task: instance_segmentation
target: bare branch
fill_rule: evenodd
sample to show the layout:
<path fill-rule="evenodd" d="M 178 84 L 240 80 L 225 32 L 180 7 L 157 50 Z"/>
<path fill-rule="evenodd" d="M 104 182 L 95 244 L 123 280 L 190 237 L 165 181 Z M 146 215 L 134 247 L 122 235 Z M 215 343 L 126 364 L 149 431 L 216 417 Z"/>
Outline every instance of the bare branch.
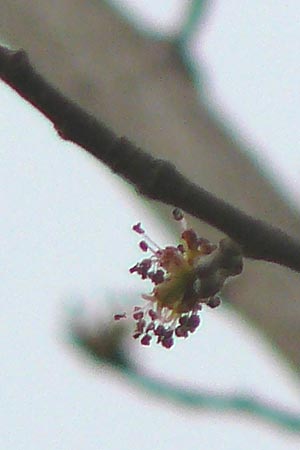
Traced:
<path fill-rule="evenodd" d="M 62 94 L 48 83 L 31 65 L 24 50 L 13 51 L 0 45 L 0 77 L 51 121 L 61 137 L 77 144 L 108 166 L 116 173 L 134 185 L 141 194 L 153 200 L 157 200 L 180 208 L 223 232 L 238 243 L 242 249 L 244 256 L 255 259 L 277 263 L 300 272 L 300 243 L 278 228 L 250 216 L 191 182 L 178 172 L 174 165 L 169 162 L 155 158 L 135 146 L 125 138 L 119 138 L 107 127 Z"/>

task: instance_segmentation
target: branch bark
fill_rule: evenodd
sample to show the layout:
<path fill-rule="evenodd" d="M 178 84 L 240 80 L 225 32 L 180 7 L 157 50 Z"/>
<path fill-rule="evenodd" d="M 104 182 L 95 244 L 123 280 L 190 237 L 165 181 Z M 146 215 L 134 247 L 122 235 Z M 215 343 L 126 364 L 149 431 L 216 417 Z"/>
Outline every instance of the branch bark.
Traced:
<path fill-rule="evenodd" d="M 237 242 L 240 246 L 244 256 L 276 263 L 286 266 L 300 273 L 300 243 L 278 228 L 250 216 L 191 182 L 178 171 L 172 163 L 156 158 L 138 148 L 125 138 L 119 138 L 102 123 L 66 97 L 53 87 L 32 67 L 26 54 L 23 50 L 16 51 L 0 46 L 0 77 L 50 120 L 62 138 L 77 144 L 107 165 L 117 174 L 121 176 L 134 185 L 141 194 L 153 200 L 157 200 L 173 206 L 181 208 L 195 217 L 217 228 Z"/>

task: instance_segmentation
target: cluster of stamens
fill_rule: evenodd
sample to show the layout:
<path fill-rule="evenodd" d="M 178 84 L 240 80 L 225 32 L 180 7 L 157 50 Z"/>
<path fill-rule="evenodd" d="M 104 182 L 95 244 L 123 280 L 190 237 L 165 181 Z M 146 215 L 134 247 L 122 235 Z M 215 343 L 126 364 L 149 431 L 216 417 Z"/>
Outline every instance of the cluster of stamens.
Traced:
<path fill-rule="evenodd" d="M 157 311 L 152 309 L 144 310 L 140 307 L 135 307 L 133 314 L 133 319 L 136 320 L 136 328 L 133 335 L 135 339 L 141 338 L 141 343 L 144 345 L 149 345 L 153 337 L 157 337 L 157 343 L 161 343 L 163 347 L 168 348 L 172 347 L 174 343 L 174 335 L 177 337 L 188 337 L 189 333 L 193 333 L 198 327 L 200 323 L 200 318 L 196 311 L 189 314 L 182 315 L 171 319 L 171 324 L 169 324 L 165 317 L 159 316 Z"/>
<path fill-rule="evenodd" d="M 198 328 L 201 320 L 199 314 L 204 304 L 212 308 L 219 306 L 221 301 L 218 295 L 220 289 L 223 285 L 226 277 L 235 275 L 241 271 L 236 262 L 228 269 L 223 257 L 217 254 L 218 247 L 206 239 L 198 237 L 194 229 L 188 229 L 182 210 L 176 209 L 172 212 L 174 219 L 180 223 L 182 231 L 181 236 L 182 242 L 176 247 L 171 245 L 161 249 L 145 232 L 139 222 L 131 228 L 143 238 L 138 245 L 143 252 L 150 252 L 152 255 L 131 267 L 129 273 L 136 273 L 143 279 L 149 279 L 154 285 L 152 293 L 141 295 L 146 302 L 144 306 L 135 306 L 132 313 L 132 317 L 136 324 L 133 337 L 140 340 L 142 345 L 148 346 L 153 339 L 167 349 L 174 345 L 174 337 L 186 338 Z M 115 321 L 126 317 L 126 313 L 114 315 Z M 220 266 L 216 265 L 216 260 Z"/>

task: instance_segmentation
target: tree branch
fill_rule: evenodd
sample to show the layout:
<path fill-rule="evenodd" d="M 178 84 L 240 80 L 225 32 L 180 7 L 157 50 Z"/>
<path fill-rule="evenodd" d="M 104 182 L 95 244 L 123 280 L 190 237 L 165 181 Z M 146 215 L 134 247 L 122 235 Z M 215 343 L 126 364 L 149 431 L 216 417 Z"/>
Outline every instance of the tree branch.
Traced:
<path fill-rule="evenodd" d="M 155 158 L 135 146 L 125 138 L 119 138 L 107 127 L 62 94 L 48 83 L 31 65 L 24 50 L 13 51 L 0 45 L 0 77 L 51 121 L 62 138 L 76 143 L 108 166 L 116 173 L 134 185 L 141 194 L 153 200 L 157 200 L 180 208 L 223 232 L 237 242 L 241 247 L 245 257 L 277 263 L 300 272 L 300 243 L 278 228 L 250 216 L 186 179 L 170 162 Z"/>

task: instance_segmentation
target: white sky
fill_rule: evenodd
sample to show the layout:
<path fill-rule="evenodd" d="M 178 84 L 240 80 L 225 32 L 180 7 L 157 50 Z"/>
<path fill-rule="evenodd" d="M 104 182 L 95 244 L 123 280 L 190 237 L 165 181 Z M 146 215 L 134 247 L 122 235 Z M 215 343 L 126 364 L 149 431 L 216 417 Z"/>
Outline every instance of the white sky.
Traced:
<path fill-rule="evenodd" d="M 113 291 L 117 309 L 130 291 L 136 299 L 145 288 L 142 282 L 128 275 L 128 268 L 141 257 L 137 247 L 137 239 L 130 227 L 140 219 L 154 238 L 164 244 L 168 242 L 168 234 L 135 195 L 124 187 L 123 183 L 71 144 L 61 142 L 48 122 L 4 85 L 0 83 L 0 178 L 3 186 L 0 192 L 0 201 L 3 218 L 0 228 L 2 238 L 0 295 L 2 300 L 2 317 L 0 331 L 2 366 L 1 373 L 0 448 L 7 450 L 57 449 L 102 450 L 175 449 L 184 446 L 191 449 L 236 450 L 299 450 L 299 437 L 243 416 L 190 411 L 154 399 L 107 372 L 102 373 L 70 351 L 64 341 L 63 330 L 64 306 L 78 300 L 109 315 L 114 306 L 108 304 L 109 292 Z M 289 192 L 300 192 L 294 170 L 298 167 L 296 121 L 300 111 L 296 81 L 300 58 L 296 46 L 300 33 L 296 26 L 300 11 L 295 2 L 264 2 L 264 9 L 257 0 L 251 2 L 219 1 L 211 9 L 211 17 L 196 53 L 205 58 L 220 110 L 225 110 L 253 142 L 263 143 L 265 159 L 272 159 L 275 168 L 281 167 L 280 177 L 287 183 L 295 179 Z M 233 313 L 224 309 L 204 313 L 204 324 L 194 337 L 178 344 L 171 352 L 156 348 L 136 348 L 140 364 L 163 378 L 218 391 L 241 391 L 262 397 L 286 408 L 300 411 L 299 384 L 288 369 L 259 337 Z M 151 10 L 152 20 L 164 26 L 162 10 L 153 11 L 157 2 L 139 0 L 140 10 Z M 178 4 L 171 17 L 176 22 L 179 2 L 169 0 L 167 5 Z M 279 54 L 274 70 L 270 70 L 275 54 Z M 264 50 L 259 46 L 264 36 Z"/>

